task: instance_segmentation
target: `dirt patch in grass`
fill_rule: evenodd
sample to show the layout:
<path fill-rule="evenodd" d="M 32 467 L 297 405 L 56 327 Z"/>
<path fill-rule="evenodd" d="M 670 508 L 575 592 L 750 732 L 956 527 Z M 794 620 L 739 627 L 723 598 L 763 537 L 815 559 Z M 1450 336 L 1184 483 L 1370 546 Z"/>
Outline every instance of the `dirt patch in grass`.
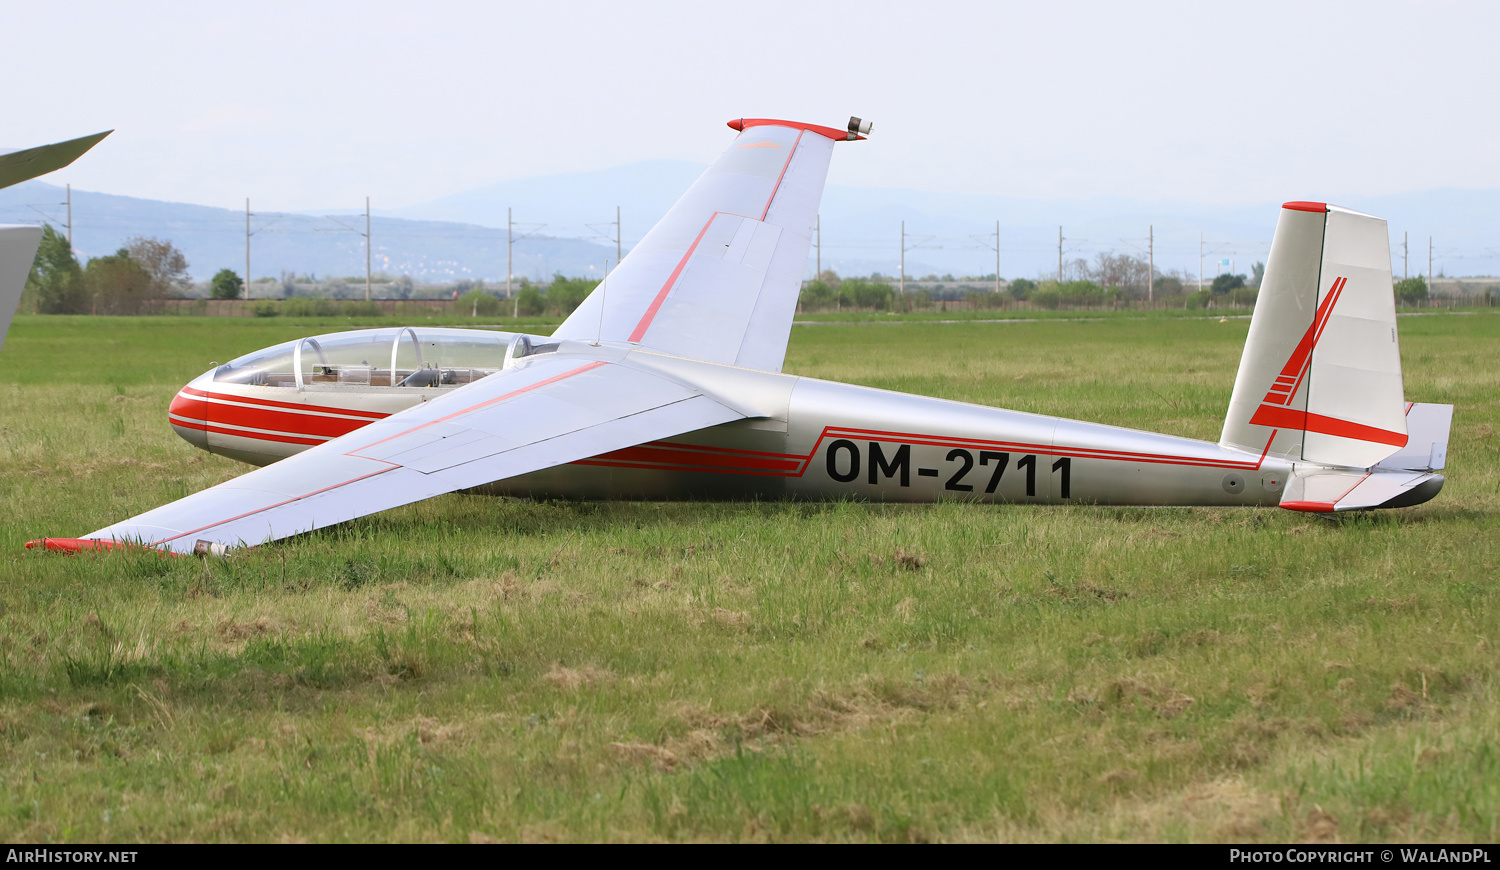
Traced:
<path fill-rule="evenodd" d="M 226 618 L 220 619 L 216 626 L 215 632 L 220 640 L 231 643 L 238 642 L 265 635 L 272 632 L 273 628 L 269 619 L 263 616 L 252 620 L 241 622 Z"/>
<path fill-rule="evenodd" d="M 1097 715 L 1102 715 L 1115 710 L 1149 710 L 1164 719 L 1171 719 L 1186 713 L 1195 702 L 1194 698 L 1170 686 L 1152 685 L 1130 677 L 1112 681 L 1100 687 L 1077 687 L 1069 694 L 1069 700 L 1087 712 Z"/>
<path fill-rule="evenodd" d="M 761 751 L 768 744 L 876 728 L 913 721 L 926 713 L 955 708 L 972 700 L 972 684 L 959 674 L 945 673 L 910 681 L 870 676 L 843 690 L 817 689 L 798 702 L 761 704 L 739 712 L 717 711 L 704 704 L 676 701 L 664 708 L 664 730 L 671 735 L 656 743 L 628 742 L 610 743 L 610 749 L 618 758 L 637 763 L 647 763 L 665 771 L 737 750 Z"/>
<path fill-rule="evenodd" d="M 712 620 L 723 627 L 740 630 L 748 628 L 752 620 L 750 614 L 746 612 L 719 607 L 715 609 L 712 615 Z"/>
<path fill-rule="evenodd" d="M 577 668 L 569 668 L 558 662 L 542 678 L 557 688 L 567 691 L 574 691 L 613 682 L 616 678 L 610 671 L 587 665 Z"/>
<path fill-rule="evenodd" d="M 1229 778 L 1191 787 L 1164 800 L 1153 803 L 1142 814 L 1142 822 L 1158 825 L 1169 820 L 1188 823 L 1193 827 L 1210 831 L 1214 839 L 1232 841 L 1252 840 L 1264 835 L 1273 821 L 1281 815 L 1282 803 L 1279 796 L 1259 791 L 1240 779 Z"/>

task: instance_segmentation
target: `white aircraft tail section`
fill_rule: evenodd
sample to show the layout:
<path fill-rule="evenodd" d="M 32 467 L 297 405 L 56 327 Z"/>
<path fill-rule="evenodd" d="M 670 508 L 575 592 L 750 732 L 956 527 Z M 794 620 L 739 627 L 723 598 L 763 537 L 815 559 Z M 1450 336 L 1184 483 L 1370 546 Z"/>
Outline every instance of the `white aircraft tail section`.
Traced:
<path fill-rule="evenodd" d="M 27 226 L 0 226 L 0 348 L 3 348 L 5 337 L 23 291 L 37 252 L 43 233 L 41 227 Z"/>
<path fill-rule="evenodd" d="M 1406 416 L 1409 439 L 1405 446 L 1379 463 L 1377 467 L 1383 469 L 1423 471 L 1439 471 L 1444 468 L 1454 406 L 1444 404 L 1410 403 Z"/>
<path fill-rule="evenodd" d="M 1444 483 L 1443 475 L 1421 472 L 1389 470 L 1377 467 L 1366 471 L 1356 471 L 1314 466 L 1299 466 L 1289 480 L 1280 507 L 1297 511 L 1320 513 L 1413 506 L 1426 502 L 1438 494 Z"/>
<path fill-rule="evenodd" d="M 1391 276 L 1387 224 L 1383 219 L 1319 203 L 1288 202 L 1281 212 L 1221 438 L 1223 445 L 1287 459 L 1350 468 L 1369 468 L 1407 447 L 1408 435 Z"/>

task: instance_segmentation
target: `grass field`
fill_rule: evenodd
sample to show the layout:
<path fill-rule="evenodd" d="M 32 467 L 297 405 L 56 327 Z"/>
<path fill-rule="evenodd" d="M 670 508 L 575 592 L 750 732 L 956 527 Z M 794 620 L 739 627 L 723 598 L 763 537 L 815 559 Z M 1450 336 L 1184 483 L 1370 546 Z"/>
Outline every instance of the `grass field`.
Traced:
<path fill-rule="evenodd" d="M 310 840 L 885 840 L 1495 841 L 1500 838 L 1500 601 L 1494 581 L 1500 558 L 1500 315 L 1403 317 L 1401 325 L 1408 398 L 1457 405 L 1445 491 L 1420 508 L 1329 518 L 1269 510 L 758 504 L 523 503 L 456 494 L 216 561 L 120 553 L 71 557 L 22 550 L 29 537 L 79 535 L 245 471 L 178 440 L 164 421 L 169 396 L 212 363 L 291 337 L 347 327 L 341 322 L 239 319 L 19 317 L 0 357 L 0 831 L 5 841 Z M 1140 316 L 1075 322 L 797 327 L 786 369 L 807 375 L 1204 438 L 1216 439 L 1249 321 Z"/>

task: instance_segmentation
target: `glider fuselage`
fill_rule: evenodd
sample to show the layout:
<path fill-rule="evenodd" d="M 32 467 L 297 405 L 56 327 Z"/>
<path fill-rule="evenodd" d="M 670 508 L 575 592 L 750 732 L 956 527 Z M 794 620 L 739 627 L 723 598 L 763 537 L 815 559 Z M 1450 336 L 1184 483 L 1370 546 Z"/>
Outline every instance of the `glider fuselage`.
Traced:
<path fill-rule="evenodd" d="M 795 376 L 701 362 L 632 348 L 616 348 L 609 355 L 656 374 L 687 383 L 748 409 L 748 418 L 494 482 L 478 489 L 491 494 L 544 498 L 700 500 L 781 499 L 928 502 L 946 499 L 1044 504 L 1215 505 L 1236 506 L 1277 505 L 1292 466 L 1288 462 L 1195 440 Z M 209 451 L 264 466 L 441 394 L 442 387 L 416 388 L 310 382 L 298 387 L 216 382 L 211 371 L 184 388 L 172 405 L 171 420 L 180 435 Z M 587 359 L 599 351 L 575 341 L 553 352 Z"/>

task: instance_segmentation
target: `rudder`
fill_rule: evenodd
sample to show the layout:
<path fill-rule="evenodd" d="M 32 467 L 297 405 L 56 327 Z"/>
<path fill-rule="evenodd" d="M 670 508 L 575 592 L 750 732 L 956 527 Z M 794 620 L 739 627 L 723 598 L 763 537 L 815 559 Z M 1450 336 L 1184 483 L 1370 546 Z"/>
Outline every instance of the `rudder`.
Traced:
<path fill-rule="evenodd" d="M 1385 220 L 1321 203 L 1292 202 L 1282 209 L 1220 442 L 1227 446 L 1295 461 L 1356 468 L 1371 467 L 1407 444 L 1407 431 Z"/>

